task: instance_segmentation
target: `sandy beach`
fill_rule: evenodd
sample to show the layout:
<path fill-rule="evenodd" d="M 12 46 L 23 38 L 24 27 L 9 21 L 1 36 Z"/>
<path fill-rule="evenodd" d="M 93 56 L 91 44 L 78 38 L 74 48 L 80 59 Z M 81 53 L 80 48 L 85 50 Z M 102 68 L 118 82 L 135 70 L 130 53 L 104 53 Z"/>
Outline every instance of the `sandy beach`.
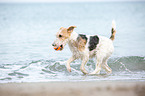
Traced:
<path fill-rule="evenodd" d="M 103 82 L 99 81 L 101 82 L 52 82 L 34 83 L 10 83 L 0 84 L 0 96 L 145 96 L 145 82 L 132 82 L 114 81 L 110 82 L 102 81 Z"/>

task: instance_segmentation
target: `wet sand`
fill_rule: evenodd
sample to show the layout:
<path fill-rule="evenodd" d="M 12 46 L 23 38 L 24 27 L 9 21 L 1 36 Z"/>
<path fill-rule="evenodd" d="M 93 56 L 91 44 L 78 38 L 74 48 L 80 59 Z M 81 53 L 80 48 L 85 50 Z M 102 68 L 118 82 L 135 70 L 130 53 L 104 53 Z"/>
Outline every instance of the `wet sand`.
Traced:
<path fill-rule="evenodd" d="M 145 82 L 132 82 L 114 81 L 110 82 L 102 81 L 103 82 L 99 81 L 101 82 L 52 82 L 34 83 L 10 83 L 0 84 L 0 96 L 145 96 Z"/>

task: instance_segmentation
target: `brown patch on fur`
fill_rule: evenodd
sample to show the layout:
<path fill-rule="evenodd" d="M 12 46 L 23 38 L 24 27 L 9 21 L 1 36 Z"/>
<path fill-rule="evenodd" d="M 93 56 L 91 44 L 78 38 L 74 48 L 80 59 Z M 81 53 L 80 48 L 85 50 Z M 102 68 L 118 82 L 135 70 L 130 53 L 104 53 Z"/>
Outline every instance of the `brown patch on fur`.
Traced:
<path fill-rule="evenodd" d="M 113 27 L 111 31 L 112 33 L 110 39 L 113 41 L 115 38 L 116 31 Z"/>
<path fill-rule="evenodd" d="M 63 40 L 69 38 L 70 34 L 67 32 L 67 28 L 65 28 L 61 27 L 59 31 L 59 33 L 58 31 L 56 36 L 61 40 Z M 60 34 L 62 37 L 59 37 Z"/>
<path fill-rule="evenodd" d="M 85 48 L 85 46 L 87 42 L 84 38 L 83 40 L 82 37 L 78 37 L 76 42 L 75 43 L 76 48 L 77 47 L 79 51 L 83 51 Z"/>
<path fill-rule="evenodd" d="M 69 38 L 75 27 L 76 29 L 76 26 L 75 26 L 71 26 L 68 28 L 61 27 L 59 31 L 59 33 L 58 31 L 56 35 L 60 40 L 64 40 L 68 38 Z M 58 36 L 61 35 L 61 37 Z"/>
<path fill-rule="evenodd" d="M 66 30 L 70 33 L 72 33 L 75 27 L 76 29 L 76 26 L 71 26 Z"/>

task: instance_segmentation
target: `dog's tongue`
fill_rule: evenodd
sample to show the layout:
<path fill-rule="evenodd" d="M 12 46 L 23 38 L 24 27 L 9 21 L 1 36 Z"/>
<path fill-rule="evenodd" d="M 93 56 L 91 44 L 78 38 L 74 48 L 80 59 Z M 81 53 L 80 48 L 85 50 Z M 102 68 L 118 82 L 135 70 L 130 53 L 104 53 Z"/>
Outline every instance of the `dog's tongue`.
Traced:
<path fill-rule="evenodd" d="M 55 47 L 53 48 L 57 51 L 61 49 L 60 45 L 59 47 Z"/>

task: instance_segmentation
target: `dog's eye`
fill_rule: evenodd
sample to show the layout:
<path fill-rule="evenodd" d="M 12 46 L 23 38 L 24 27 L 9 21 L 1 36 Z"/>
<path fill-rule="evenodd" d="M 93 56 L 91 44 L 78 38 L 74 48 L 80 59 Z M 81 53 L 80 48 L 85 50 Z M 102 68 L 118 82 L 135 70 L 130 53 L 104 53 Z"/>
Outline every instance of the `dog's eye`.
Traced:
<path fill-rule="evenodd" d="M 59 35 L 59 37 L 62 37 L 62 35 Z"/>

